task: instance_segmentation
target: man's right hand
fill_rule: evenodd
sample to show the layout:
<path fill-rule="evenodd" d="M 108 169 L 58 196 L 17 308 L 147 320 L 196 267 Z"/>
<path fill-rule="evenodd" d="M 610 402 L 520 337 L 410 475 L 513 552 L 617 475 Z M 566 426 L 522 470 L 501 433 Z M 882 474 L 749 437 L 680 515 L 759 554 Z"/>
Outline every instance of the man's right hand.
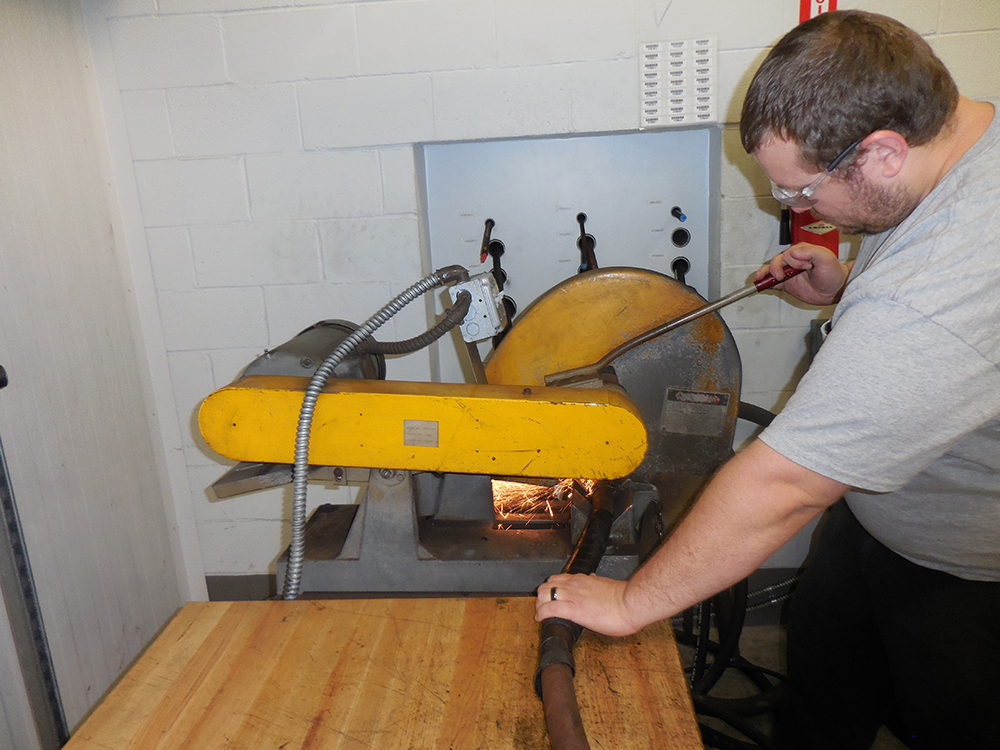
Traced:
<path fill-rule="evenodd" d="M 806 269 L 804 272 L 775 287 L 785 291 L 805 303 L 816 305 L 829 305 L 838 301 L 845 285 L 850 271 L 850 264 L 842 264 L 834 253 L 827 248 L 805 243 L 798 243 L 772 258 L 770 262 L 756 272 L 754 280 L 759 281 L 769 273 L 776 278 L 782 278 L 787 268 Z"/>

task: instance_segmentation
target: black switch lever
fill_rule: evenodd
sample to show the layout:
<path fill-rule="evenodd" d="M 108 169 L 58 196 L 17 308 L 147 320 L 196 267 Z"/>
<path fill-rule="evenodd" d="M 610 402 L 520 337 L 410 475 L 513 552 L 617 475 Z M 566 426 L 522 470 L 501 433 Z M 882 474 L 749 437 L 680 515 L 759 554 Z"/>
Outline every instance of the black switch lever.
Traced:
<path fill-rule="evenodd" d="M 504 243 L 499 240 L 491 239 L 491 233 L 495 225 L 494 219 L 488 218 L 485 223 L 485 228 L 481 253 L 481 262 L 485 262 L 488 256 L 493 260 L 491 272 L 497 284 L 498 291 L 503 291 L 508 276 L 501 266 L 500 259 L 505 251 Z M 495 349 L 512 326 L 512 321 L 517 311 L 517 306 L 515 301 L 507 295 L 503 295 L 501 300 L 507 316 L 507 323 L 503 331 L 493 337 L 492 342 Z"/>
<path fill-rule="evenodd" d="M 580 236 L 576 243 L 581 253 L 581 263 L 578 270 L 579 273 L 597 269 L 598 265 L 595 252 L 596 241 L 594 237 L 586 232 L 585 223 L 587 218 L 586 214 L 581 212 L 577 216 L 577 221 L 580 227 Z"/>

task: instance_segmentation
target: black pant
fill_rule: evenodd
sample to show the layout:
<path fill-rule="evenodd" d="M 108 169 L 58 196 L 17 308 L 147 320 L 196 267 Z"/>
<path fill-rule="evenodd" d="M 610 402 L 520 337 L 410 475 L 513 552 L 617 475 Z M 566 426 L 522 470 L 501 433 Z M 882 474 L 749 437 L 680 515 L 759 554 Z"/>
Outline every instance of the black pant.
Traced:
<path fill-rule="evenodd" d="M 889 724 L 903 741 L 916 750 L 1000 750 L 1000 583 L 970 581 L 919 566 L 896 554 L 867 534 L 842 500 L 831 509 L 813 559 L 809 563 L 790 604 L 788 628 L 788 700 L 778 719 L 774 750 L 868 750 L 882 724 Z"/>

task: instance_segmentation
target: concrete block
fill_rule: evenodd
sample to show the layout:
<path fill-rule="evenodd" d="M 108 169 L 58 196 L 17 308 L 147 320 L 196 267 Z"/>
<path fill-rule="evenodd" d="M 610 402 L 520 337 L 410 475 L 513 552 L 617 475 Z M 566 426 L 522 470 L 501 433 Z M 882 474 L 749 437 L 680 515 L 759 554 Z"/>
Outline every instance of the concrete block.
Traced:
<path fill-rule="evenodd" d="M 270 8 L 294 4 L 289 0 L 158 0 L 158 11 L 163 14 L 186 13 L 196 13 L 218 11 L 239 11 L 260 8 Z"/>
<path fill-rule="evenodd" d="M 609 60 L 636 57 L 638 46 L 635 11 L 633 4 L 592 2 L 583 4 L 577 0 L 507 0 L 496 17 L 497 62 L 500 67 L 524 66 L 564 62 Z"/>
<path fill-rule="evenodd" d="M 255 359 L 264 353 L 265 346 L 255 348 L 232 348 L 213 351 L 209 353 L 211 361 L 214 381 L 211 390 L 217 389 L 229 384 L 238 378 L 246 367 Z M 303 329 L 308 326 L 304 325 Z"/>
<path fill-rule="evenodd" d="M 434 75 L 434 115 L 437 139 L 454 140 L 566 133 L 570 131 L 571 89 L 570 71 L 567 65 L 530 68 L 439 73 Z"/>
<path fill-rule="evenodd" d="M 204 442 L 200 435 L 196 438 L 188 434 L 186 429 L 183 438 L 182 451 L 185 463 L 188 467 L 195 466 L 206 466 L 221 467 L 235 464 L 236 462 L 225 458 L 211 450 Z M 223 472 L 224 467 L 217 472 L 220 477 Z"/>
<path fill-rule="evenodd" d="M 422 299 L 415 301 L 401 310 L 390 322 L 391 330 L 376 337 L 385 340 L 402 340 L 422 334 L 439 321 L 442 315 L 428 321 L 426 302 L 428 295 L 448 297 L 444 288 L 440 288 L 427 293 Z M 431 367 L 432 349 L 428 347 L 419 351 L 399 357 L 387 357 L 387 379 L 422 382 L 430 382 L 432 371 Z M 417 279 L 402 283 L 396 282 L 391 284 L 391 295 L 396 296 Z M 450 297 L 447 303 L 451 307 Z"/>
<path fill-rule="evenodd" d="M 808 305 L 788 294 L 783 292 L 776 292 L 782 301 L 780 309 L 780 326 L 787 328 L 799 328 L 804 335 L 808 335 L 812 321 L 819 319 L 827 319 L 831 317 L 835 306 L 820 306 Z"/>
<path fill-rule="evenodd" d="M 389 284 L 382 282 L 358 282 L 345 284 L 330 283 L 313 285 L 297 285 L 293 286 L 273 285 L 265 288 L 264 293 L 267 316 L 268 347 L 272 348 L 286 341 L 313 323 L 327 319 L 342 319 L 360 326 L 394 297 Z M 387 340 L 382 327 L 374 336 Z"/>
<path fill-rule="evenodd" d="M 626 59 L 574 64 L 570 67 L 571 79 L 571 116 L 572 130 L 576 132 L 594 132 L 628 130 L 637 128 L 639 123 L 639 103 L 636 65 L 634 60 Z"/>
<path fill-rule="evenodd" d="M 943 22 L 946 19 L 939 19 L 938 3 L 926 2 L 914 2 L 910 0 L 848 0 L 837 4 L 839 10 L 858 9 L 890 16 L 922 34 L 929 34 L 938 30 L 939 20 Z M 962 5 L 988 6 L 992 3 L 984 3 L 980 0 L 947 0 L 948 12 L 941 15 L 948 16 L 963 16 Z"/>
<path fill-rule="evenodd" d="M 357 5 L 358 44 L 362 75 L 374 75 L 490 67 L 494 63 L 496 42 L 493 3 L 489 0 L 427 0 L 423 2 L 383 2 Z M 509 15 L 505 9 L 501 16 Z"/>
<path fill-rule="evenodd" d="M 318 236 L 314 222 L 249 222 L 215 225 L 197 225 L 190 228 L 196 276 L 200 287 L 231 287 L 273 284 L 316 283 L 322 279 Z"/>
<path fill-rule="evenodd" d="M 386 356 L 387 379 L 396 381 L 415 382 L 431 382 L 430 348 L 426 348 L 419 351 L 401 356 Z M 398 341 L 403 337 L 393 337 Z"/>
<path fill-rule="evenodd" d="M 413 147 L 381 149 L 379 155 L 383 201 L 383 213 L 388 214 L 416 213 L 417 209 L 417 190 L 415 168 L 415 156 Z"/>
<path fill-rule="evenodd" d="M 219 84 L 227 82 L 219 23 L 213 16 L 162 16 L 113 19 L 109 25 L 118 83 L 121 89 L 163 88 Z"/>
<path fill-rule="evenodd" d="M 743 388 L 748 391 L 780 391 L 793 389 L 808 367 L 808 359 L 806 333 L 799 329 L 776 328 L 760 330 L 734 330 L 733 334 L 740 352 L 743 368 Z"/>
<path fill-rule="evenodd" d="M 1000 57 L 995 53 L 1000 46 L 1000 31 L 994 30 L 976 33 L 965 33 L 935 37 L 928 40 L 935 52 L 949 69 L 961 93 L 969 98 L 1000 97 Z"/>
<path fill-rule="evenodd" d="M 754 75 L 766 56 L 768 49 L 750 49 L 733 51 L 720 51 L 719 56 L 718 96 L 719 106 L 719 120 L 738 126 L 747 90 Z"/>
<path fill-rule="evenodd" d="M 211 358 L 207 352 L 194 350 L 196 351 L 168 352 L 168 365 L 177 411 L 182 416 L 181 425 L 190 425 L 192 415 L 196 413 L 201 403 L 214 389 L 212 366 Z"/>
<path fill-rule="evenodd" d="M 234 82 L 259 83 L 334 78 L 355 75 L 359 72 L 357 39 L 354 6 L 345 5 L 320 8 L 298 9 L 224 16 L 221 20 L 228 71 Z"/>
<path fill-rule="evenodd" d="M 249 218 L 243 167 L 239 159 L 231 158 L 135 162 L 136 181 L 144 224 L 149 227 L 237 221 Z"/>
<path fill-rule="evenodd" d="M 232 85 L 174 89 L 166 92 L 174 146 L 179 156 L 203 156 L 290 151 L 299 151 L 302 147 L 294 86 L 279 85 Z"/>
<path fill-rule="evenodd" d="M 781 325 L 781 309 L 782 301 L 776 293 L 767 292 L 752 295 L 724 308 L 720 312 L 725 322 L 732 330 L 743 329 L 757 329 L 777 327 Z M 723 266 L 721 273 L 721 286 L 723 294 L 727 294 L 747 286 L 752 280 L 752 275 L 758 266 Z"/>
<path fill-rule="evenodd" d="M 231 519 L 227 520 L 204 520 L 197 523 L 203 564 L 206 575 L 273 574 L 276 569 L 275 561 L 290 541 L 290 522 L 276 520 Z"/>
<path fill-rule="evenodd" d="M 752 196 L 770 196 L 770 186 L 766 175 L 754 158 L 746 153 L 740 140 L 739 131 L 736 126 L 725 126 L 722 135 L 721 191 L 723 198 L 738 198 Z"/>
<path fill-rule="evenodd" d="M 415 216 L 396 216 L 349 220 L 323 221 L 319 224 L 325 278 L 334 283 L 389 281 L 403 281 L 408 284 L 416 282 L 421 276 L 418 224 Z"/>
<path fill-rule="evenodd" d="M 165 94 L 163 90 L 137 90 L 122 92 L 121 98 L 131 154 L 134 160 L 162 159 L 170 158 L 175 155 L 173 147 Z"/>
<path fill-rule="evenodd" d="M 721 260 L 724 265 L 737 266 L 759 266 L 782 250 L 778 243 L 780 208 L 778 202 L 769 196 L 765 198 L 752 197 L 721 200 Z"/>
<path fill-rule="evenodd" d="M 959 31 L 978 31 L 995 30 L 1000 28 L 1000 4 L 993 2 L 984 2 L 980 0 L 949 0 L 947 7 L 947 12 L 942 14 L 938 31 L 943 33 Z M 896 5 L 920 5 L 922 4 L 907 3 L 897 0 Z M 933 11 L 933 7 L 924 9 L 928 16 Z M 900 16 L 892 16 L 902 20 Z"/>
<path fill-rule="evenodd" d="M 156 291 L 190 291 L 196 288 L 193 260 L 187 226 L 152 228 L 145 230 L 154 283 Z"/>
<path fill-rule="evenodd" d="M 215 350 L 230 347 L 263 347 L 267 344 L 263 297 L 260 289 L 215 289 L 187 292 L 164 291 L 158 294 L 159 305 L 165 343 L 167 351 L 179 351 L 197 349 Z"/>
<path fill-rule="evenodd" d="M 303 137 L 307 149 L 403 144 L 435 139 L 430 77 L 422 75 L 403 75 L 344 79 L 300 84 L 298 88 Z"/>
<path fill-rule="evenodd" d="M 374 151 L 345 151 L 252 155 L 246 157 L 247 176 L 252 213 L 255 220 L 279 220 L 325 218 L 340 218 L 375 215 L 382 211 L 381 182 L 378 153 Z"/>
<path fill-rule="evenodd" d="M 111 18 L 132 16 L 149 15 L 155 14 L 157 9 L 155 0 L 105 0 L 101 5 L 101 12 L 102 16 L 109 19 Z"/>
<path fill-rule="evenodd" d="M 756 3 L 747 3 L 742 0 L 718 0 L 712 4 L 710 12 L 702 0 L 674 0 L 670 2 L 641 3 L 637 21 L 638 34 L 640 42 L 692 38 L 710 34 L 717 35 L 720 50 L 731 49 L 759 48 L 772 45 L 798 21 L 796 2 L 792 16 L 788 12 L 792 5 L 784 0 L 762 0 Z"/>

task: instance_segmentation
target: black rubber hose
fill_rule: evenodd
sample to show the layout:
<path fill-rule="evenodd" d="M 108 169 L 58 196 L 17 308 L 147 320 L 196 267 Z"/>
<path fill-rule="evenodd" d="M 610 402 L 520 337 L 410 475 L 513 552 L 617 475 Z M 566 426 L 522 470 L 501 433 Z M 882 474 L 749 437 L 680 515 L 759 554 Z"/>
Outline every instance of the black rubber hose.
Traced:
<path fill-rule="evenodd" d="M 550 741 L 554 750 L 589 750 L 590 746 L 582 724 L 573 684 L 575 669 L 572 650 L 583 629 L 579 624 L 560 618 L 548 618 L 542 621 L 540 630 L 539 661 L 535 676 L 535 690 L 542 700 Z M 591 494 L 592 509 L 575 549 L 561 572 L 573 574 L 589 574 L 595 572 L 607 547 L 613 521 L 611 494 L 606 483 L 597 483 Z"/>
<path fill-rule="evenodd" d="M 470 293 L 464 290 L 458 293 L 455 304 L 446 313 L 444 318 L 433 327 L 424 333 L 406 340 L 391 342 L 380 342 L 370 338 L 365 339 L 358 345 L 357 350 L 363 353 L 400 355 L 419 351 L 440 338 L 462 322 L 465 318 L 471 306 L 472 298 Z"/>
<path fill-rule="evenodd" d="M 770 739 L 766 734 L 738 716 L 734 713 L 719 706 L 717 702 L 706 702 L 699 696 L 692 696 L 695 713 L 701 716 L 710 716 L 718 719 L 756 743 L 750 747 L 770 748 L 771 744 Z"/>
<path fill-rule="evenodd" d="M 747 579 L 743 579 L 732 588 L 732 602 L 724 602 L 724 596 L 720 594 L 713 597 L 713 606 L 716 613 L 716 620 L 720 636 L 719 647 L 711 666 L 694 685 L 693 690 L 706 695 L 709 692 L 732 664 L 734 659 L 738 654 L 739 642 L 745 620 L 748 585 Z M 711 625 L 709 620 L 705 625 Z"/>
<path fill-rule="evenodd" d="M 746 402 L 740 401 L 738 405 L 737 417 L 766 428 L 773 420 L 777 416 L 772 412 L 763 408 Z"/>
<path fill-rule="evenodd" d="M 706 747 L 721 750 L 760 750 L 760 746 L 756 744 L 742 741 L 735 739 L 704 724 L 699 723 L 699 729 Z"/>

